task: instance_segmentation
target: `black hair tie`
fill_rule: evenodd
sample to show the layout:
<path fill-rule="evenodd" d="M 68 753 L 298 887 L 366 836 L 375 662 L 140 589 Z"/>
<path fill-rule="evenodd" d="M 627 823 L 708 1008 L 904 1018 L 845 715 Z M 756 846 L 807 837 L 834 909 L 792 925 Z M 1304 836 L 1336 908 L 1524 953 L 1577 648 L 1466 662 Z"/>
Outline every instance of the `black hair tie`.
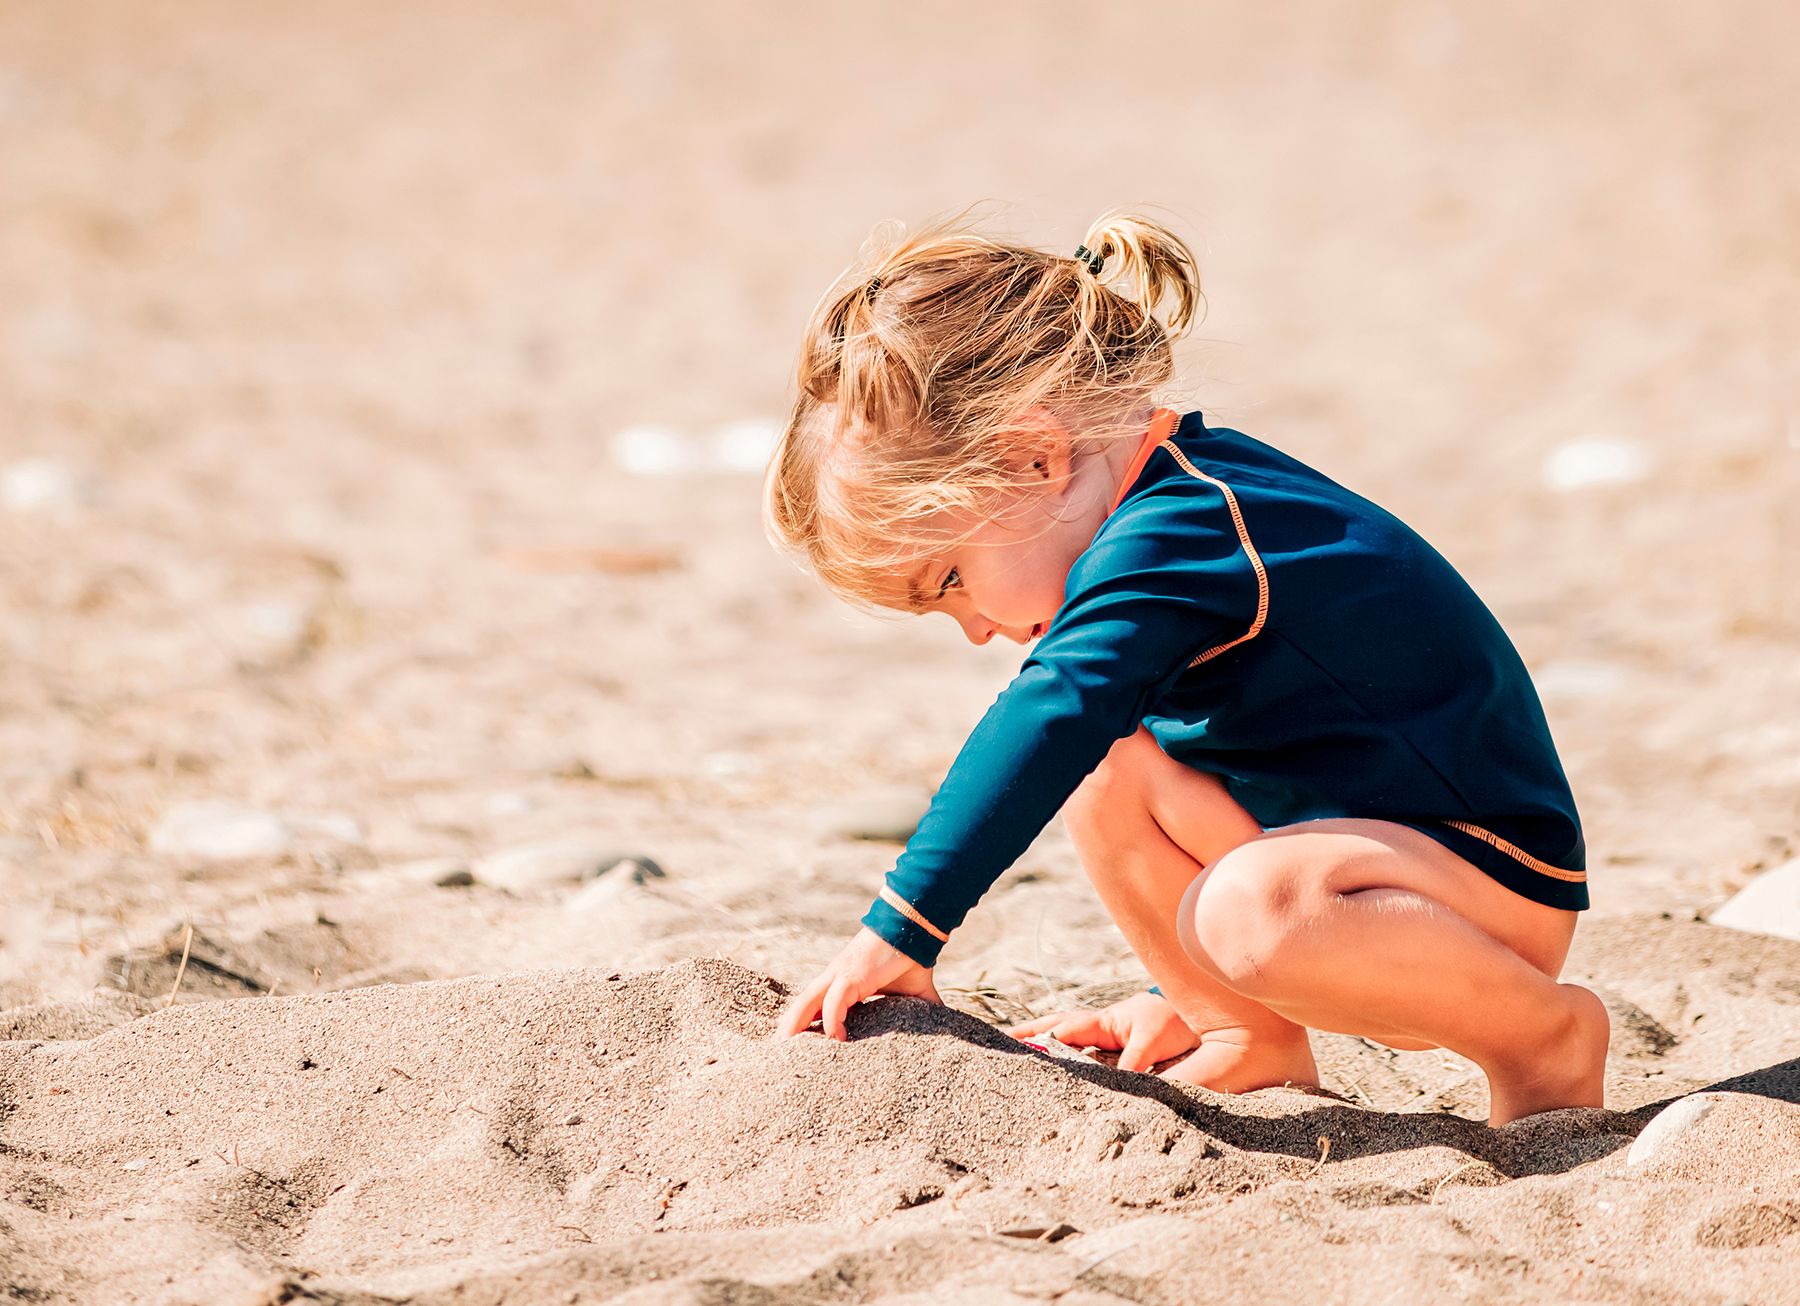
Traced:
<path fill-rule="evenodd" d="M 1103 262 L 1102 256 L 1092 252 L 1084 245 L 1078 245 L 1073 258 L 1082 263 L 1092 275 L 1098 276 L 1102 270 Z"/>

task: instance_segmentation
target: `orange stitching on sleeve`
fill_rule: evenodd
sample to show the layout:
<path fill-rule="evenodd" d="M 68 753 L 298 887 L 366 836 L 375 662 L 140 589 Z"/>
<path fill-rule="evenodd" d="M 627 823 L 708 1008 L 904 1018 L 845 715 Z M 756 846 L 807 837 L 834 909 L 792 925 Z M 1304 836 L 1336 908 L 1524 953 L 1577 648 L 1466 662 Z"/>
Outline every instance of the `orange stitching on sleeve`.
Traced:
<path fill-rule="evenodd" d="M 1235 495 L 1229 486 L 1216 478 L 1199 471 L 1173 442 L 1165 441 L 1160 447 L 1166 449 L 1187 473 L 1218 488 L 1224 496 L 1242 546 L 1255 572 L 1258 586 L 1258 602 L 1256 615 L 1249 629 L 1241 636 L 1202 652 L 1187 664 L 1190 669 L 1256 636 L 1265 625 L 1269 602 L 1269 589 L 1265 566 L 1250 537 Z"/>
<path fill-rule="evenodd" d="M 1506 840 L 1478 826 L 1463 821 L 1445 820 L 1444 824 L 1481 840 L 1537 872 L 1563 881 L 1575 883 L 1585 882 L 1587 878 L 1586 872 L 1575 872 L 1552 866 L 1532 856 Z"/>
<path fill-rule="evenodd" d="M 941 942 L 948 942 L 948 935 L 939 930 L 929 922 L 914 908 L 888 886 L 884 884 L 878 897 Z"/>

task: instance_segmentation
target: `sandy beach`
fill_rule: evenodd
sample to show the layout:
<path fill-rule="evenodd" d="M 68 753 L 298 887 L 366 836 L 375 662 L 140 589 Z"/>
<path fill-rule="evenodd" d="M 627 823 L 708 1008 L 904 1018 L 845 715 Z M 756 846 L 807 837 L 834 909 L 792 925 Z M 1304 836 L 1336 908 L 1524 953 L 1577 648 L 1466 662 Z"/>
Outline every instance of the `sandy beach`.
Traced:
<path fill-rule="evenodd" d="M 1735 929 L 1709 919 L 1737 893 L 1800 858 L 1800 154 L 1800 22 L 1777 4 L 1442 8 L 1382 3 L 1284 17 L 1222 6 L 789 8 L 326 4 L 286 8 L 140 2 L 0 7 L 0 1171 L 0 1300 L 85 1303 L 884 1302 L 1800 1302 L 1800 897 Z M 1600 991 L 1613 1015 L 1607 1106 L 1487 1129 L 1485 1084 L 1460 1057 L 1316 1034 L 1325 1088 L 1227 1096 L 1024 1047 L 999 1028 L 1030 1015 L 1110 1001 L 1148 983 L 1053 824 L 956 932 L 935 974 L 948 1006 L 885 998 L 852 1013 L 849 1041 L 767 1039 L 786 997 L 845 942 L 965 733 L 1020 663 L 1015 646 L 969 647 L 951 623 L 852 614 L 766 544 L 758 518 L 761 465 L 808 309 L 880 219 L 921 220 L 987 198 L 994 230 L 1057 249 L 1111 205 L 1151 205 L 1199 250 L 1210 309 L 1165 400 L 1275 443 L 1402 516 L 1461 570 L 1500 618 L 1532 672 L 1583 815 L 1594 901 L 1563 976 Z"/>

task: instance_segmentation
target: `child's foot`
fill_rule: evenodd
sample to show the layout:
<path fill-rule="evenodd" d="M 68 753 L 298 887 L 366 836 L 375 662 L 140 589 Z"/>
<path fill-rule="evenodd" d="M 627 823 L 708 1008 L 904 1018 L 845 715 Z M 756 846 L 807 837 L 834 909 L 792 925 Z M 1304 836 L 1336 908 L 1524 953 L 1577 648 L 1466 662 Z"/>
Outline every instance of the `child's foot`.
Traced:
<path fill-rule="evenodd" d="M 1604 1071 L 1611 1024 L 1604 1004 L 1598 996 L 1580 985 L 1558 984 L 1557 990 L 1567 1004 L 1567 1019 L 1559 1036 L 1530 1048 L 1531 1060 L 1523 1071 L 1508 1076 L 1488 1069 L 1491 1102 L 1489 1125 L 1497 1127 L 1534 1113 L 1563 1108 L 1603 1106 Z"/>
<path fill-rule="evenodd" d="M 1240 1029 L 1225 1028 L 1206 1032 L 1196 1050 L 1161 1073 L 1163 1077 L 1231 1094 L 1287 1084 L 1312 1087 L 1319 1086 L 1318 1071 L 1304 1030 L 1291 1037 L 1273 1037 Z"/>

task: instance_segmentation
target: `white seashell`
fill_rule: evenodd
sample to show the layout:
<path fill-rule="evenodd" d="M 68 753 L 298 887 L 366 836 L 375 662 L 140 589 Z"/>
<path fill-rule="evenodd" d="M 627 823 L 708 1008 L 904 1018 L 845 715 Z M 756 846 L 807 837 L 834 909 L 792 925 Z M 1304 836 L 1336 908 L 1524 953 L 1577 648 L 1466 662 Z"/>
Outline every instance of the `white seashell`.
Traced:
<path fill-rule="evenodd" d="M 1718 1095 L 1701 1093 L 1680 1099 L 1659 1113 L 1634 1140 L 1627 1154 L 1627 1168 L 1633 1168 L 1648 1163 L 1667 1153 L 1675 1144 L 1718 1106 L 1720 1101 Z"/>
<path fill-rule="evenodd" d="M 1800 940 L 1800 859 L 1795 859 L 1759 874 L 1707 918 L 1710 923 L 1742 931 Z"/>

